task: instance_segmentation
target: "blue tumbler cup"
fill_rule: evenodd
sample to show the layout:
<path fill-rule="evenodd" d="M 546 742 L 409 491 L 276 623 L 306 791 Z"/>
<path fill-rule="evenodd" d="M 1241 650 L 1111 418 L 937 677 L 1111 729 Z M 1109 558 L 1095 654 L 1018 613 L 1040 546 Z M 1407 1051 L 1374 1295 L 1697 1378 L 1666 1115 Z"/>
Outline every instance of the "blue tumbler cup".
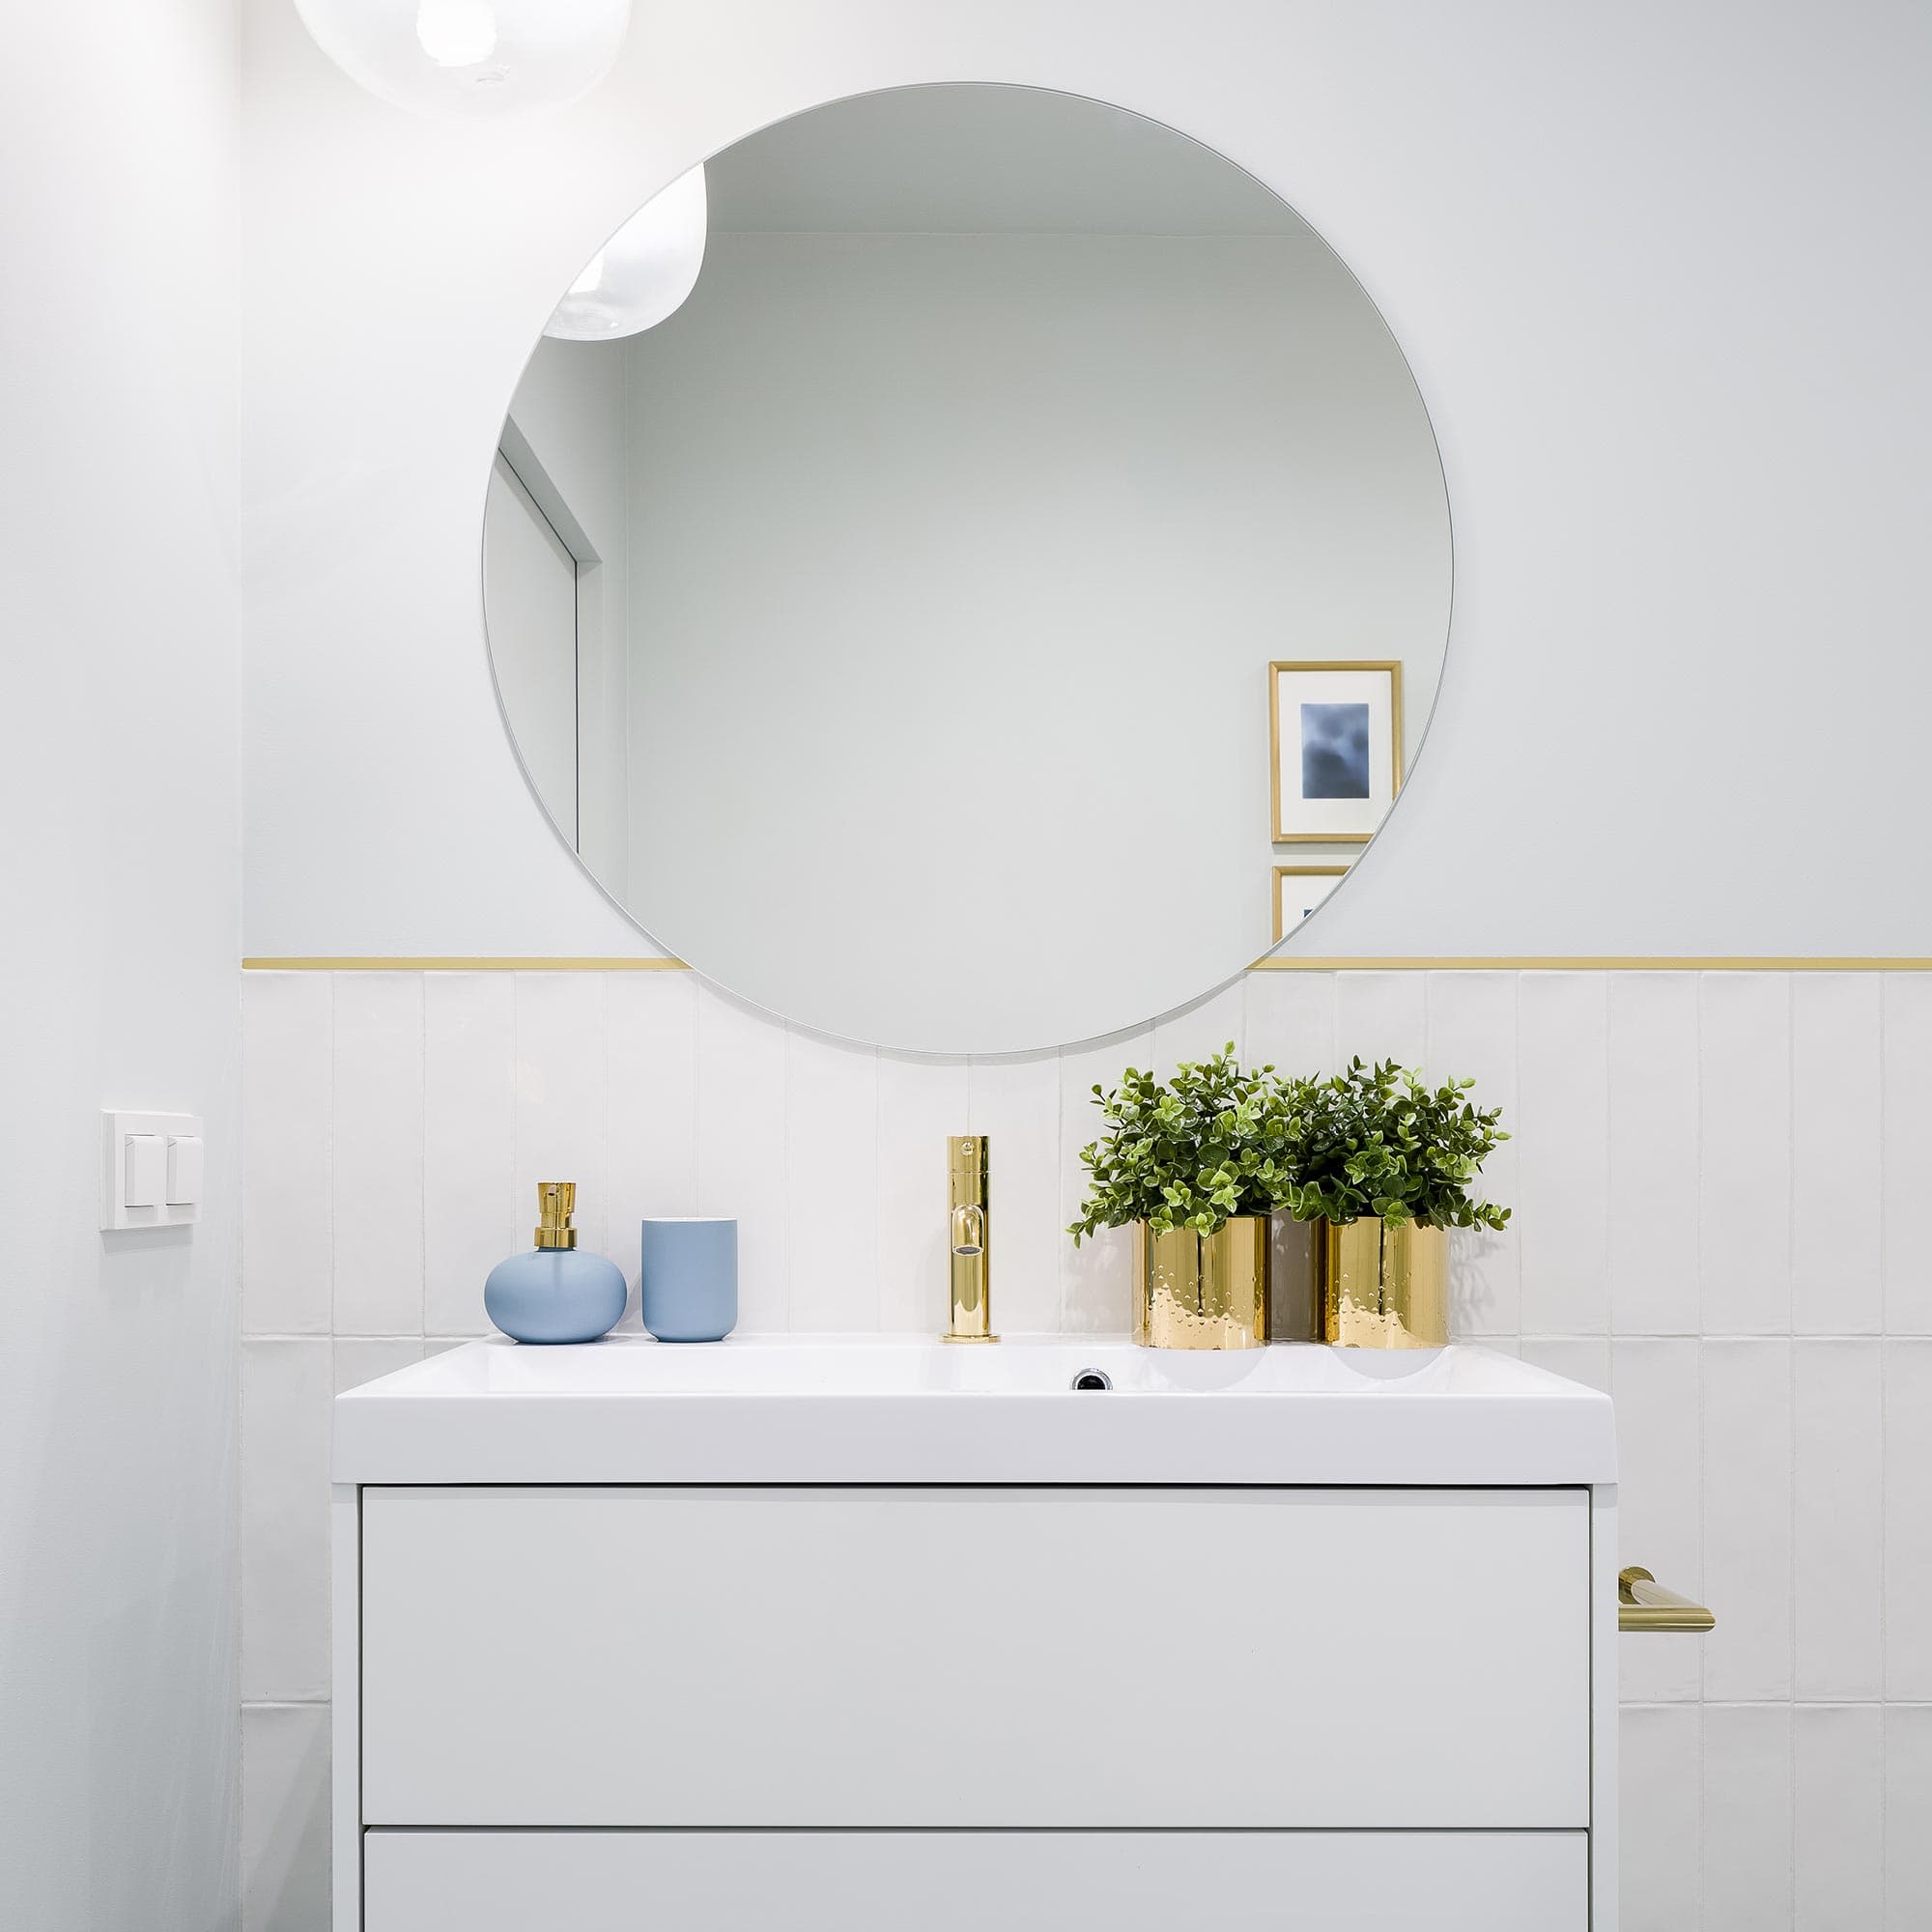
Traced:
<path fill-rule="evenodd" d="M 641 1224 L 640 1315 L 643 1326 L 661 1342 L 715 1342 L 726 1337 L 737 1321 L 737 1221 L 729 1218 L 645 1218 Z"/>

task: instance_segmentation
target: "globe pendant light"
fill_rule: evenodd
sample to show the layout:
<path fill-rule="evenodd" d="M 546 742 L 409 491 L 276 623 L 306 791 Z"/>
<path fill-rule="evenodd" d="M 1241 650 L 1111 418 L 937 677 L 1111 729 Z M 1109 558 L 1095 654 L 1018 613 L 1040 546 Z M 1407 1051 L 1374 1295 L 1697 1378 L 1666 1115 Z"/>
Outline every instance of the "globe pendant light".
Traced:
<path fill-rule="evenodd" d="M 312 37 L 334 63 L 369 91 L 395 105 L 432 115 L 467 118 L 568 102 L 591 89 L 609 71 L 628 32 L 631 0 L 296 0 L 296 9 Z"/>
<path fill-rule="evenodd" d="M 701 164 L 677 179 L 639 210 L 583 269 L 543 330 L 547 336 L 575 341 L 603 341 L 640 332 L 665 320 L 686 300 L 695 286 L 705 255 L 708 217 L 704 172 Z"/>

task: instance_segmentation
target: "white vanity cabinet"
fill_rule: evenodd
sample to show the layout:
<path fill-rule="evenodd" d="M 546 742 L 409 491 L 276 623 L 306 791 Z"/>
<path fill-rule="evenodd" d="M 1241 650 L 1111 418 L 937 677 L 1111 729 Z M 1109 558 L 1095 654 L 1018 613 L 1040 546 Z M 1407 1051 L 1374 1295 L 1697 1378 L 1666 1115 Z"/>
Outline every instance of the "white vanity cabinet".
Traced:
<path fill-rule="evenodd" d="M 340 1399 L 337 1435 L 337 1926 L 374 1932 L 717 1932 L 985 1926 L 1471 1928 L 1552 1932 L 1610 1925 L 1613 1453 L 1605 1399 L 1508 1360 L 1463 1350 L 1337 1382 L 1329 1350 L 1276 1349 L 1207 1369 L 1111 1347 L 1049 1345 L 951 1353 L 920 1345 L 734 1345 L 713 1352 L 610 1344 L 537 1352 L 480 1343 Z M 1350 1481 L 1320 1448 L 1367 1423 L 1389 1435 L 1377 1482 Z M 1070 1392 L 1073 1355 L 1114 1373 L 1113 1392 Z M 705 1440 L 721 1403 L 738 1436 L 731 1456 Z M 1496 1481 L 1501 1464 L 1541 1447 L 1548 1466 Z"/>
<path fill-rule="evenodd" d="M 1583 1833 L 412 1833 L 370 1832 L 366 1851 L 369 1932 L 1569 1932 L 1587 1925 L 1588 1848 Z"/>

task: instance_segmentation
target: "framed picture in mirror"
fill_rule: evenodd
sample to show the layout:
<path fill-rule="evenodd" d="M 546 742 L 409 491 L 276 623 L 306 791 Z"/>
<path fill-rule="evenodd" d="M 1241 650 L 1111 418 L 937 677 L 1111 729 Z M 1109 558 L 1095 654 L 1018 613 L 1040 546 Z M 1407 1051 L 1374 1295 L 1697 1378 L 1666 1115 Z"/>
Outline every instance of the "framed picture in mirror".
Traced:
<path fill-rule="evenodd" d="M 1273 662 L 1269 667 L 1273 841 L 1366 843 L 1379 827 L 1401 784 L 1403 734 L 1402 663 L 1386 661 Z"/>
<path fill-rule="evenodd" d="M 1284 866 L 1274 867 L 1273 938 L 1278 944 L 1331 894 L 1350 867 L 1345 864 Z"/>

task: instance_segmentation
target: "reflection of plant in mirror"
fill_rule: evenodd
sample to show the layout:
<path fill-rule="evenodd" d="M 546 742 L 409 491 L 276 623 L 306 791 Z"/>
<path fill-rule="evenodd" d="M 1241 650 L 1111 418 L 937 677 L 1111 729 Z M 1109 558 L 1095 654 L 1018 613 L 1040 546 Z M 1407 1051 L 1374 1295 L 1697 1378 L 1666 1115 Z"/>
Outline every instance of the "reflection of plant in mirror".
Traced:
<path fill-rule="evenodd" d="M 1509 1219 L 1509 1208 L 1471 1199 L 1468 1190 L 1489 1154 L 1509 1136 L 1499 1129 L 1500 1109 L 1481 1111 L 1466 1096 L 1473 1081 L 1452 1081 L 1431 1090 L 1417 1072 L 1399 1067 L 1393 1061 L 1368 1066 L 1357 1057 L 1346 1071 L 1333 1077 L 1276 1083 L 1284 1135 L 1278 1155 L 1288 1173 L 1280 1204 L 1301 1219 L 1351 1220 L 1375 1216 L 1393 1226 L 1409 1219 L 1430 1226 L 1500 1229 Z"/>
<path fill-rule="evenodd" d="M 1232 1041 L 1220 1055 L 1200 1063 L 1179 1065 L 1171 1083 L 1162 1084 L 1150 1073 L 1127 1068 L 1119 1089 L 1109 1094 L 1097 1083 L 1092 1091 L 1107 1123 L 1107 1132 L 1080 1153 L 1092 1179 L 1081 1218 L 1069 1228 L 1077 1242 L 1100 1229 L 1146 1221 L 1154 1234 L 1184 1227 L 1210 1234 L 1235 1215 L 1266 1215 L 1282 1205 L 1289 1173 L 1282 1162 L 1290 1133 L 1282 1103 L 1286 1091 L 1269 1066 L 1248 1071 L 1237 1065 Z"/>

